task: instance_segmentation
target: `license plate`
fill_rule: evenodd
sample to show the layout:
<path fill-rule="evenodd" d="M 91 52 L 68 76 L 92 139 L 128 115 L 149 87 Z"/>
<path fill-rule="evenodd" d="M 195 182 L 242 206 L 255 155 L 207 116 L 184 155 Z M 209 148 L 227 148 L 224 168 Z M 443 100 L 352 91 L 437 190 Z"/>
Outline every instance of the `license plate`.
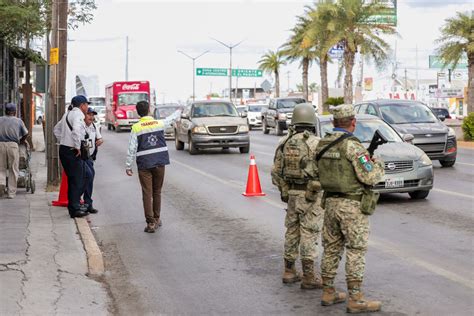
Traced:
<path fill-rule="evenodd" d="M 385 184 L 385 188 L 396 188 L 403 187 L 404 185 L 404 178 L 394 178 L 390 179 L 386 179 Z"/>

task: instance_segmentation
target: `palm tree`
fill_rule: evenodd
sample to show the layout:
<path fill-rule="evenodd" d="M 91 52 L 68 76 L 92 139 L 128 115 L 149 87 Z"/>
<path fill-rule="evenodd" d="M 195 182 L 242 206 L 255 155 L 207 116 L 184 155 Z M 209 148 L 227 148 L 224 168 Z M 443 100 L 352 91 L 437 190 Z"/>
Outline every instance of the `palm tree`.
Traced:
<path fill-rule="evenodd" d="M 311 24 L 311 20 L 306 13 L 305 15 L 297 17 L 298 21 L 296 26 L 292 30 L 292 34 L 287 42 L 283 44 L 281 52 L 283 56 L 285 56 L 288 61 L 293 62 L 301 59 L 302 77 L 302 87 L 303 97 L 308 100 L 309 91 L 308 84 L 308 73 L 310 65 L 317 56 L 316 51 L 312 46 L 306 44 L 305 39 L 305 35 L 310 24 Z"/>
<path fill-rule="evenodd" d="M 281 66 L 286 64 L 286 61 L 282 57 L 281 52 L 277 51 L 272 51 L 270 50 L 264 54 L 258 62 L 259 68 L 267 73 L 271 74 L 275 73 L 275 97 L 279 97 L 280 84 L 279 79 L 279 70 Z"/>
<path fill-rule="evenodd" d="M 352 72 L 355 60 L 355 54 L 359 52 L 372 59 L 377 66 L 382 66 L 384 62 L 388 59 L 390 46 L 387 42 L 380 37 L 381 34 L 396 34 L 396 30 L 393 26 L 374 21 L 373 17 L 381 14 L 387 9 L 384 5 L 378 2 L 365 3 L 365 0 L 340 0 L 333 3 L 326 3 L 318 8 L 319 14 L 323 17 L 325 29 L 328 33 L 329 37 L 323 50 L 329 50 L 334 42 L 342 44 L 344 48 L 344 55 L 343 55 L 345 71 L 344 80 L 344 103 L 353 103 L 353 87 Z"/>
<path fill-rule="evenodd" d="M 474 102 L 474 86 L 473 82 L 474 78 L 474 14 L 463 13 L 457 12 L 456 17 L 446 19 L 446 24 L 440 28 L 441 34 L 440 38 L 436 40 L 436 43 L 440 45 L 437 50 L 437 53 L 444 62 L 444 67 L 450 66 L 453 70 L 457 65 L 464 54 L 467 54 L 468 64 L 468 96 L 467 105 L 468 113 L 473 112 Z"/>

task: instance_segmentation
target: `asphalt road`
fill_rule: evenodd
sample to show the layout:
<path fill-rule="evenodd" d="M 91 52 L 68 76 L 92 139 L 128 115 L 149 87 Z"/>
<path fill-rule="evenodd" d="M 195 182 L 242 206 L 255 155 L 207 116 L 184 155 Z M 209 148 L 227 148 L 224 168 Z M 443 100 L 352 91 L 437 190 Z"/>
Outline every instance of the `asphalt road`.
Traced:
<path fill-rule="evenodd" d="M 105 143 L 99 153 L 96 165 L 95 206 L 100 210 L 99 214 L 90 216 L 96 237 L 104 253 L 107 272 L 105 277 L 113 296 L 117 314 L 125 315 L 162 314 L 221 314 L 244 315 L 272 314 L 295 315 L 324 313 L 330 315 L 345 315 L 345 304 L 324 308 L 320 306 L 320 291 L 301 291 L 298 285 L 286 286 L 281 283 L 284 224 L 284 204 L 280 202 L 278 191 L 271 185 L 270 172 L 277 136 L 256 130 L 251 132 L 251 153 L 255 154 L 262 187 L 267 196 L 249 198 L 242 196 L 247 178 L 249 155 L 239 153 L 237 149 L 208 151 L 191 157 L 187 151 L 175 151 L 173 141 L 168 141 L 172 165 L 167 167 L 163 192 L 162 213 L 163 225 L 154 235 L 142 232 L 145 225 L 142 208 L 140 187 L 137 176 L 127 177 L 123 169 L 129 133 L 103 132 Z M 371 217 L 371 233 L 364 286 L 366 296 L 384 301 L 382 315 L 470 315 L 474 309 L 473 237 L 474 233 L 473 201 L 474 150 L 459 149 L 457 164 L 452 168 L 443 168 L 435 161 L 435 187 L 426 200 L 412 201 L 407 194 L 383 195 L 375 214 Z M 345 290 L 343 262 L 337 278 L 338 287 Z"/>

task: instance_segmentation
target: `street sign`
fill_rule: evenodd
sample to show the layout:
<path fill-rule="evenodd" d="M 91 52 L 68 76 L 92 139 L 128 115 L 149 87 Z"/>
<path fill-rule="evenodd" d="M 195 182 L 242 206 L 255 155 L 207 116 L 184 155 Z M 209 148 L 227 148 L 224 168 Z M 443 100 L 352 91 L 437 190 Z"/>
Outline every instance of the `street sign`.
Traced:
<path fill-rule="evenodd" d="M 442 89 L 437 89 L 435 93 L 435 97 L 440 98 L 463 98 L 464 94 L 463 93 L 463 89 L 459 88 L 440 88 Z"/>
<path fill-rule="evenodd" d="M 367 18 L 366 22 L 370 23 L 379 24 L 383 24 L 393 26 L 397 26 L 397 0 L 379 0 L 377 2 L 385 7 L 379 14 L 371 16 Z M 370 3 L 374 2 L 374 0 L 365 0 L 364 3 Z"/>
<path fill-rule="evenodd" d="M 50 65 L 55 65 L 59 64 L 59 48 L 51 48 L 50 51 Z"/>
<path fill-rule="evenodd" d="M 452 65 L 448 65 L 444 67 L 443 68 L 444 62 L 439 56 L 433 55 L 429 55 L 429 68 L 442 69 L 442 68 L 453 69 Z M 458 63 L 456 67 L 456 69 L 460 69 L 467 68 L 468 64 L 467 57 L 466 55 L 462 56 Z"/>
<path fill-rule="evenodd" d="M 196 75 L 199 76 L 228 76 L 228 69 L 224 68 L 196 68 Z"/>
<path fill-rule="evenodd" d="M 263 73 L 263 71 L 259 69 L 232 69 L 232 76 L 239 77 L 262 77 Z"/>
<path fill-rule="evenodd" d="M 272 86 L 272 85 L 269 81 L 265 79 L 261 84 L 260 86 L 265 92 L 269 92 L 271 90 Z"/>
<path fill-rule="evenodd" d="M 344 46 L 341 44 L 336 44 L 330 49 L 328 53 L 331 58 L 336 59 L 342 58 L 344 51 Z"/>

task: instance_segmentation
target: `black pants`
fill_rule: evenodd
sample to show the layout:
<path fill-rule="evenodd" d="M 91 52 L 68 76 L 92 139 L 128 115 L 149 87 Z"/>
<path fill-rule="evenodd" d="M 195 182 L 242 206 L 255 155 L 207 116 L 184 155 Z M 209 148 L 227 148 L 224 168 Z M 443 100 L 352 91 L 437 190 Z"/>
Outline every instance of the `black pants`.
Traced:
<path fill-rule="evenodd" d="M 80 209 L 80 199 L 84 189 L 84 161 L 80 157 L 76 157 L 73 148 L 64 145 L 60 145 L 59 150 L 59 155 L 61 163 L 68 178 L 68 206 L 69 214 L 72 215 Z"/>
<path fill-rule="evenodd" d="M 95 175 L 94 162 L 92 159 L 89 159 L 84 161 L 84 172 L 85 176 L 84 187 L 84 196 L 83 194 L 84 201 L 88 206 L 89 209 L 93 208 L 92 207 L 93 199 L 92 201 L 93 184 Z"/>

